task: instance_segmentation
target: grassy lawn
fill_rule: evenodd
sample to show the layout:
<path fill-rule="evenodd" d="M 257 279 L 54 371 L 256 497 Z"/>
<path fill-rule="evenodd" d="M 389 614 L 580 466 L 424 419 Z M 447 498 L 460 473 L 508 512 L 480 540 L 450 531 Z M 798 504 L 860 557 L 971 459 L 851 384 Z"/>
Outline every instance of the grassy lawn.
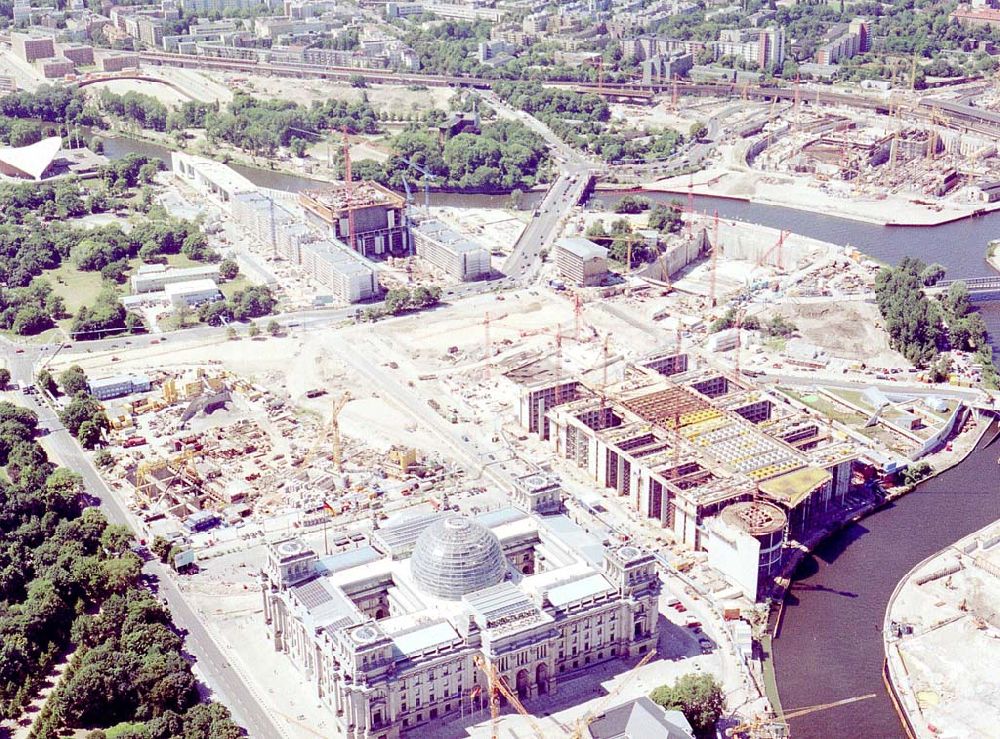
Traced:
<path fill-rule="evenodd" d="M 78 270 L 68 259 L 59 268 L 43 272 L 41 276 L 48 279 L 52 285 L 55 293 L 63 298 L 68 312 L 75 314 L 81 306 L 93 304 L 102 287 L 102 281 L 99 272 L 83 271 Z"/>
<path fill-rule="evenodd" d="M 227 300 L 232 298 L 233 294 L 251 285 L 241 273 L 233 280 L 219 284 L 219 288 Z"/>

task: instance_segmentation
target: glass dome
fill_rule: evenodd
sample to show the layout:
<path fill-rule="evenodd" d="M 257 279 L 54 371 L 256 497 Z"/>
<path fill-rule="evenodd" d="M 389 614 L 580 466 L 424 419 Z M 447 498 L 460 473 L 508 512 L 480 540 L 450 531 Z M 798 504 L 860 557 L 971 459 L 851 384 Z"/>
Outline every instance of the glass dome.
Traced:
<path fill-rule="evenodd" d="M 432 524 L 417 539 L 410 562 L 412 576 L 425 592 L 436 597 L 449 600 L 459 600 L 463 595 L 489 587 L 502 581 L 507 573 L 507 562 L 499 540 L 488 528 L 461 515 L 452 514 Z"/>

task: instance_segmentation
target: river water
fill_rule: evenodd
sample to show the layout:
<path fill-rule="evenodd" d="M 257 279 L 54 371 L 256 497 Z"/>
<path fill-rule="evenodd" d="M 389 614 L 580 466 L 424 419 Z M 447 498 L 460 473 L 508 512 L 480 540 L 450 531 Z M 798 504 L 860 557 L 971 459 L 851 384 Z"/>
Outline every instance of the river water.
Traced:
<path fill-rule="evenodd" d="M 890 739 L 904 735 L 884 689 L 881 674 L 883 655 L 881 629 L 887 601 L 898 581 L 919 561 L 1000 517 L 1000 487 L 997 483 L 999 443 L 988 449 L 979 449 L 959 466 L 927 483 L 893 505 L 833 536 L 803 562 L 786 603 L 781 629 L 773 647 L 780 697 L 786 711 L 871 693 L 878 698 L 813 713 L 791 721 L 792 736 L 809 738 L 856 737 Z M 879 260 L 893 264 L 906 255 L 945 265 L 950 279 L 994 274 L 984 259 L 987 241 L 1000 237 L 1000 213 L 936 227 L 885 227 L 780 207 L 706 197 L 694 197 L 696 210 L 790 231 L 837 244 L 850 245 Z M 293 191 L 318 186 L 314 180 L 234 164 L 234 168 L 260 186 Z M 464 207 L 502 207 L 508 200 L 503 196 L 431 193 L 431 204 Z M 115 159 L 131 150 L 168 159 L 166 148 L 125 139 L 107 139 L 105 152 Z M 997 348 L 1000 343 L 1000 305 L 993 304 L 982 311 Z M 598 195 L 595 200 L 608 209 L 618 196 Z M 657 193 L 648 196 L 657 201 L 679 199 L 676 195 Z M 531 192 L 522 202 L 529 208 L 539 195 Z"/>
<path fill-rule="evenodd" d="M 952 543 L 1000 518 L 1000 487 L 997 483 L 998 459 L 1000 443 L 978 449 L 958 466 L 931 480 L 890 507 L 852 525 L 824 543 L 802 563 L 786 602 L 784 617 L 773 650 L 780 696 L 785 711 L 875 692 L 878 698 L 813 713 L 791 721 L 791 735 L 796 738 L 825 739 L 832 737 L 896 738 L 905 736 L 883 686 L 881 674 L 884 654 L 881 632 L 886 606 L 895 586 L 915 564 Z M 983 444 L 991 439 L 996 426 L 987 433 Z"/>

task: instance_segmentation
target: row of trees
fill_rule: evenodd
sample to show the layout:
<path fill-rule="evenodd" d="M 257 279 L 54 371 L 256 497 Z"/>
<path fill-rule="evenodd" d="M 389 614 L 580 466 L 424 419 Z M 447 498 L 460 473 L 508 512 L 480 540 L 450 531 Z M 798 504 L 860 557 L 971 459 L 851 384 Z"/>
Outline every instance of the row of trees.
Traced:
<path fill-rule="evenodd" d="M 684 140 L 683 134 L 669 128 L 640 131 L 626 126 L 614 126 L 610 124 L 610 107 L 602 97 L 589 93 L 583 94 L 564 89 L 547 88 L 539 82 L 529 81 L 497 82 L 493 88 L 497 94 L 515 108 L 531 113 L 548 126 L 561 138 L 574 147 L 593 153 L 610 163 L 650 161 L 666 158 L 674 153 Z"/>
<path fill-rule="evenodd" d="M 437 305 L 440 301 L 442 293 L 441 288 L 437 286 L 418 286 L 412 289 L 404 287 L 394 288 L 387 291 L 383 305 L 378 307 L 370 307 L 365 310 L 364 315 L 365 320 L 374 321 L 388 315 L 396 315 L 415 310 L 420 310 Z"/>
<path fill-rule="evenodd" d="M 141 584 L 141 560 L 132 550 L 134 539 L 127 527 L 109 524 L 97 508 L 85 508 L 82 481 L 77 473 L 53 466 L 35 440 L 38 419 L 33 412 L 2 401 L 0 411 L 0 463 L 6 466 L 7 476 L 0 484 L 0 719 L 15 719 L 35 693 L 51 668 L 72 646 L 75 650 L 69 667 L 37 718 L 31 736 L 39 739 L 55 736 L 64 729 L 108 727 L 123 721 L 140 722 L 129 736 L 162 739 L 178 736 L 193 739 L 235 739 L 241 734 L 223 706 L 199 703 L 195 681 L 168 613 Z"/>
<path fill-rule="evenodd" d="M 268 286 L 250 286 L 237 291 L 227 300 L 222 300 L 203 304 L 198 310 L 198 318 L 209 325 L 216 326 L 233 321 L 244 321 L 269 315 L 274 311 L 277 302 Z"/>

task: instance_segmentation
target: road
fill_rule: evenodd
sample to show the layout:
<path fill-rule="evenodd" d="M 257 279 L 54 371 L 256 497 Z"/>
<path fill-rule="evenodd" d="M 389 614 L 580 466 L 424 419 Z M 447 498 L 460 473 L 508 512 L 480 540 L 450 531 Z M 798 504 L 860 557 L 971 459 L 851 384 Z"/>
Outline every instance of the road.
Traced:
<path fill-rule="evenodd" d="M 233 668 L 202 622 L 185 600 L 168 568 L 154 558 L 143 566 L 144 573 L 157 579 L 160 597 L 165 598 L 176 626 L 187 631 L 185 647 L 196 659 L 199 670 L 216 698 L 230 709 L 235 720 L 246 729 L 251 737 L 273 738 L 284 735 L 263 708 L 246 681 Z M 31 395 L 25 395 L 18 403 L 38 413 L 39 427 L 49 431 L 43 439 L 55 462 L 80 474 L 87 492 L 100 500 L 100 507 L 111 522 L 127 525 L 135 531 L 140 531 L 134 518 L 103 480 L 75 440 L 63 426 L 54 411 Z M 0 351 L 6 360 L 14 382 L 26 385 L 33 383 L 33 364 L 43 353 L 37 348 L 27 349 L 18 354 L 16 346 L 5 340 Z"/>
<path fill-rule="evenodd" d="M 555 160 L 559 169 L 559 175 L 536 208 L 534 217 L 524 231 L 504 264 L 503 271 L 511 279 L 521 283 L 529 283 L 534 279 L 541 262 L 540 256 L 543 250 L 550 247 L 560 229 L 560 223 L 579 202 L 589 183 L 591 173 L 599 170 L 603 165 L 587 158 L 580 152 L 565 143 L 547 126 L 536 118 L 507 104 L 491 91 L 483 91 L 482 96 L 497 112 L 499 116 L 521 122 L 545 139 L 555 154 Z"/>

